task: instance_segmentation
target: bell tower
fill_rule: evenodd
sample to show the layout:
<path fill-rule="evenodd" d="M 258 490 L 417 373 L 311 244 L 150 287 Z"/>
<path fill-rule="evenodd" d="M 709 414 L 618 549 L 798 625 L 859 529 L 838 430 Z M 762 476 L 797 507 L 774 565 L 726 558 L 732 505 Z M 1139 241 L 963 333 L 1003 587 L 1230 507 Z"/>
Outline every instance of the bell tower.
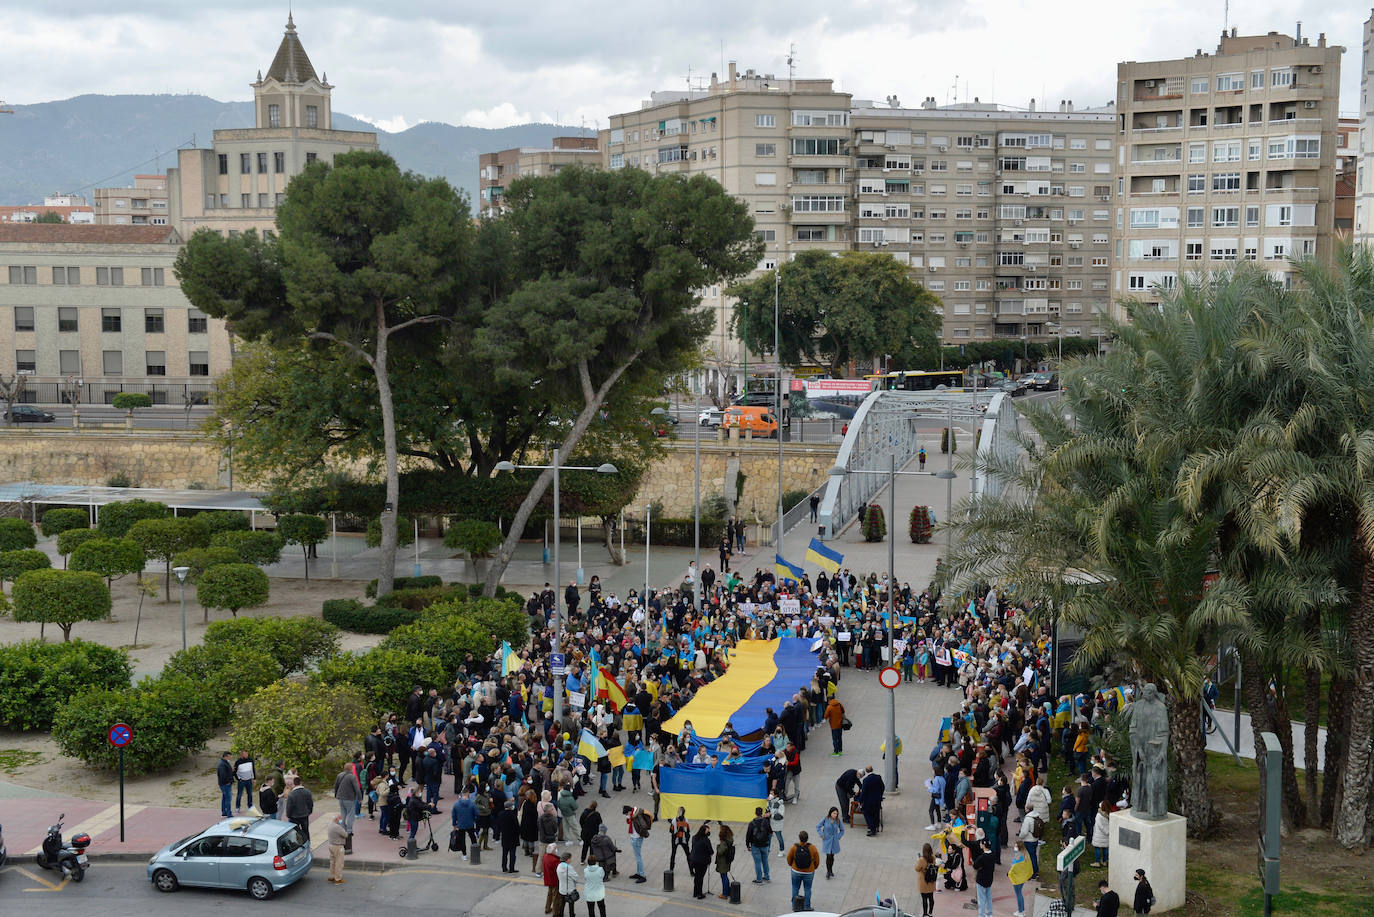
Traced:
<path fill-rule="evenodd" d="M 333 87 L 322 77 L 317 75 L 298 37 L 293 16 L 289 14 L 283 37 L 265 77 L 260 70 L 257 79 L 253 84 L 256 128 L 298 128 L 332 130 L 330 93 Z"/>

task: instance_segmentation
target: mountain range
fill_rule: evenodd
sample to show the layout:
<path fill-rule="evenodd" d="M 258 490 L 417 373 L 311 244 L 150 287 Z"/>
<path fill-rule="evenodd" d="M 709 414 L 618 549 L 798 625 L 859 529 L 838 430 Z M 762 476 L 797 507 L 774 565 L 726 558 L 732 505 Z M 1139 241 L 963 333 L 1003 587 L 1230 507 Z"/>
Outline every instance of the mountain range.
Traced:
<path fill-rule="evenodd" d="M 153 174 L 175 166 L 177 147 L 210 147 L 213 130 L 254 126 L 252 102 L 223 102 L 197 94 L 115 95 L 89 94 L 54 102 L 12 106 L 14 114 L 0 116 L 0 204 L 35 204 L 51 193 L 80 193 L 93 202 L 93 188 L 131 185 L 135 174 Z M 476 200 L 479 154 L 523 146 L 548 146 L 554 136 L 579 134 L 582 129 L 541 123 L 491 129 L 425 122 L 396 133 L 384 131 L 363 120 L 335 112 L 332 119 L 335 129 L 375 131 L 381 148 L 392 155 L 402 167 L 430 176 L 442 176 Z"/>

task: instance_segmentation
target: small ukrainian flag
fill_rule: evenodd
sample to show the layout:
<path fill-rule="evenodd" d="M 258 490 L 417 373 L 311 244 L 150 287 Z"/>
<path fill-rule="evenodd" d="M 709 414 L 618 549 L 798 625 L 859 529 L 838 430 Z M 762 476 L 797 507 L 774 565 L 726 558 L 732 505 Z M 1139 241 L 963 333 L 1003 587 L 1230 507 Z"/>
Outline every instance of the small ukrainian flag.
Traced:
<path fill-rule="evenodd" d="M 818 539 L 813 537 L 806 552 L 805 561 L 809 564 L 814 564 L 829 573 L 837 573 L 841 566 L 843 561 L 843 555 L 827 546 Z"/>
<path fill-rule="evenodd" d="M 780 554 L 775 554 L 775 574 L 780 582 L 791 581 L 799 583 L 804 575 L 804 569 L 792 564 L 784 559 Z"/>

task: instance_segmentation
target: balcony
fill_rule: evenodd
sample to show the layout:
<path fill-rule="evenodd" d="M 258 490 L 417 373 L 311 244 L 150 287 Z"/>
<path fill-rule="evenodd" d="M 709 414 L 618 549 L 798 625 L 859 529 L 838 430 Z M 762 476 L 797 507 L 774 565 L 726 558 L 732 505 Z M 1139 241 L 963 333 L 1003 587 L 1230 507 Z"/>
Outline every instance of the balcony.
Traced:
<path fill-rule="evenodd" d="M 1318 129 L 1322 123 L 1322 119 L 1311 117 L 1304 117 L 1302 118 L 1288 118 L 1272 119 L 1268 121 L 1269 127 L 1290 126 L 1298 130 L 1306 130 L 1308 131 Z"/>
<path fill-rule="evenodd" d="M 1161 127 L 1157 126 L 1153 127 L 1132 127 L 1132 133 L 1138 135 L 1153 135 L 1179 131 L 1184 128 L 1181 124 Z"/>

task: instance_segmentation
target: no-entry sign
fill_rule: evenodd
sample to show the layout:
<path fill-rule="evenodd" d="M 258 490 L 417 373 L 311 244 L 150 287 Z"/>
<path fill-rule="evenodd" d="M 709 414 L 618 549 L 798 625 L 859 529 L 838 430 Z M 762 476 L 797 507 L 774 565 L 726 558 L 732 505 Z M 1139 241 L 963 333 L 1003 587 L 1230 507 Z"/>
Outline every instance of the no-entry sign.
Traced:
<path fill-rule="evenodd" d="M 888 666 L 880 670 L 879 675 L 879 681 L 882 686 L 889 689 L 895 689 L 900 683 L 901 677 L 900 672 L 896 667 Z"/>

